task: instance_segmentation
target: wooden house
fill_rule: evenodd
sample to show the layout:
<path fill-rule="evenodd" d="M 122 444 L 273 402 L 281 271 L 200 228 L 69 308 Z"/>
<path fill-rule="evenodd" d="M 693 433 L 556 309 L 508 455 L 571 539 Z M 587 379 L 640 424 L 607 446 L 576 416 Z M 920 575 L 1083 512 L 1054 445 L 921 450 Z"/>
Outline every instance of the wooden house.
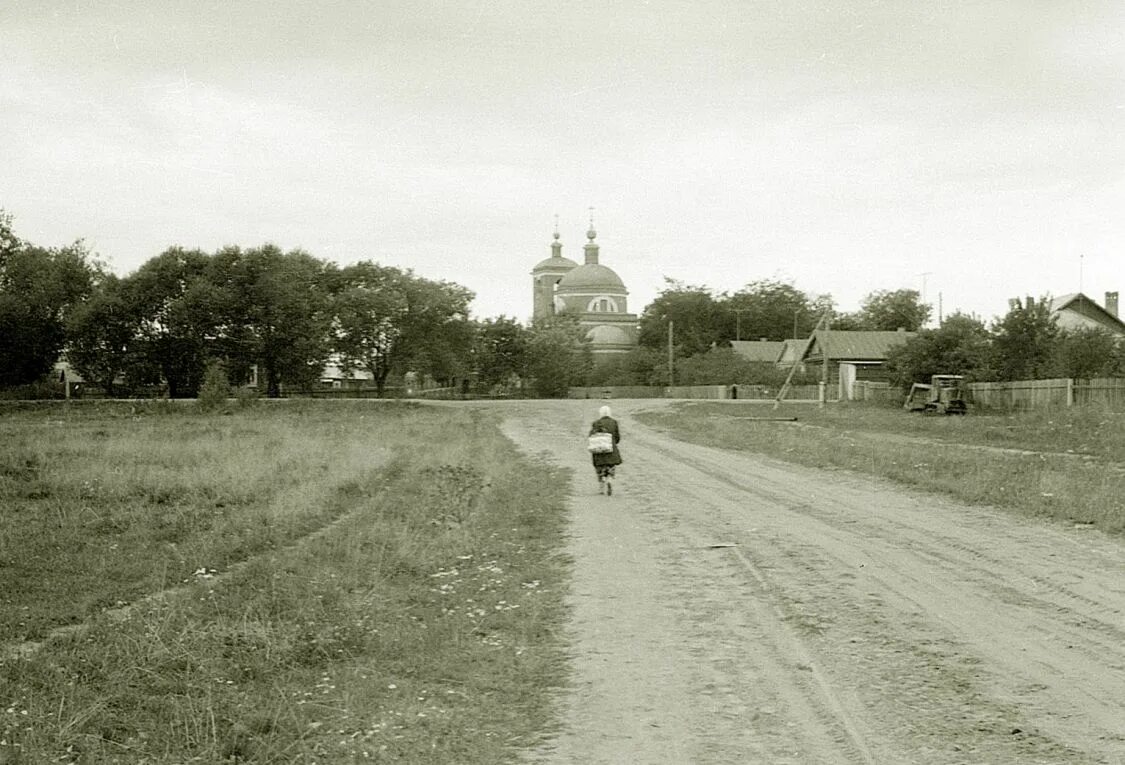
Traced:
<path fill-rule="evenodd" d="M 1099 305 L 1092 299 L 1081 293 L 1068 294 L 1050 300 L 1050 310 L 1060 328 L 1065 330 L 1088 329 L 1102 329 L 1120 337 L 1125 337 L 1125 323 L 1118 317 L 1118 292 L 1105 292 L 1105 305 Z"/>
<path fill-rule="evenodd" d="M 806 344 L 798 361 L 809 373 L 822 375 L 831 390 L 835 389 L 839 399 L 848 401 L 852 398 L 854 384 L 857 380 L 883 382 L 890 380 L 885 364 L 888 352 L 893 348 L 902 345 L 915 336 L 915 332 L 897 331 L 848 331 L 816 330 Z"/>

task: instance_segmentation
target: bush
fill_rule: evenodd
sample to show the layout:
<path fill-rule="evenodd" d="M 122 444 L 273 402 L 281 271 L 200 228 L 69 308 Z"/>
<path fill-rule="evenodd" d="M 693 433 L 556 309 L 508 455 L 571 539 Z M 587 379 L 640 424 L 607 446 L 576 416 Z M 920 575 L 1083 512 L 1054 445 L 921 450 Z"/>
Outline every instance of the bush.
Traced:
<path fill-rule="evenodd" d="M 212 360 L 208 362 L 203 381 L 198 396 L 198 406 L 201 411 L 210 412 L 215 411 L 225 406 L 231 392 L 229 382 L 223 364 L 217 360 Z"/>

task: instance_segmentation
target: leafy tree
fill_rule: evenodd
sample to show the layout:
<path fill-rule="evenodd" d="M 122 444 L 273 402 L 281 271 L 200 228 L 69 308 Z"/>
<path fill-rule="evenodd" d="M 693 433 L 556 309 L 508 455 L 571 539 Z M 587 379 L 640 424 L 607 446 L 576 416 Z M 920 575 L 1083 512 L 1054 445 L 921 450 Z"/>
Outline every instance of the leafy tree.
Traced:
<path fill-rule="evenodd" d="M 409 369 L 426 374 L 443 385 L 452 386 L 456 380 L 468 381 L 473 371 L 473 351 L 477 327 L 467 316 L 457 316 L 450 319 L 440 325 L 435 333 L 426 338 L 425 346 L 415 352 Z"/>
<path fill-rule="evenodd" d="M 137 348 L 139 318 L 131 303 L 123 282 L 115 276 L 108 274 L 90 298 L 75 307 L 67 323 L 67 360 L 83 378 L 96 384 L 112 398 L 115 394 L 115 381 L 129 369 Z"/>
<path fill-rule="evenodd" d="M 924 329 L 905 343 L 888 351 L 887 366 L 891 373 L 893 381 L 905 388 L 915 382 L 928 383 L 933 374 L 961 374 L 981 379 L 988 376 L 990 345 L 990 336 L 983 323 L 977 319 L 963 314 L 954 314 L 946 319 L 940 328 Z"/>
<path fill-rule="evenodd" d="M 501 316 L 494 319 L 487 319 L 478 325 L 474 347 L 475 369 L 479 388 L 484 391 L 489 391 L 513 378 L 525 375 L 528 361 L 529 331 L 514 319 Z"/>
<path fill-rule="evenodd" d="M 665 278 L 666 287 L 655 300 L 646 307 L 640 319 L 639 344 L 644 347 L 656 349 L 666 348 L 669 322 L 673 322 L 673 344 L 678 355 L 689 356 L 704 352 L 721 340 L 722 313 L 714 296 L 709 289 L 699 286 L 689 286 L 677 281 Z"/>
<path fill-rule="evenodd" d="M 992 345 L 991 365 L 995 375 L 1001 380 L 1042 379 L 1050 377 L 1059 331 L 1056 322 L 1050 311 L 1049 299 L 1041 298 L 1037 301 L 1028 300 L 1026 304 L 1016 304 L 993 328 L 994 339 Z"/>
<path fill-rule="evenodd" d="M 667 381 L 666 351 L 643 347 L 638 347 L 627 353 L 617 355 L 592 365 L 587 381 L 587 385 L 600 386 L 666 385 Z"/>
<path fill-rule="evenodd" d="M 1063 377 L 1076 378 L 1085 378 L 1121 375 L 1125 370 L 1121 367 L 1122 357 L 1118 350 L 1121 344 L 1117 337 L 1104 329 L 1096 328 L 1081 328 L 1079 329 L 1060 331 L 1056 342 L 1053 363 L 1053 373 Z"/>
<path fill-rule="evenodd" d="M 807 337 L 826 308 L 830 307 L 830 298 L 813 298 L 798 290 L 793 285 L 776 281 L 764 280 L 747 284 L 742 290 L 718 301 L 721 317 L 720 340 L 751 339 L 783 340 L 792 337 Z"/>
<path fill-rule="evenodd" d="M 858 319 L 863 329 L 874 330 L 892 331 L 903 328 L 907 331 L 917 331 L 923 328 L 932 311 L 931 307 L 921 303 L 919 291 L 908 289 L 901 289 L 893 291 L 876 291 L 867 295 L 862 303 Z"/>
<path fill-rule="evenodd" d="M 167 384 L 169 397 L 194 397 L 202 381 L 211 340 L 213 354 L 225 306 L 222 291 L 211 282 L 211 258 L 203 252 L 174 247 L 147 261 L 121 284 L 120 297 L 136 326 L 134 353 L 129 354 L 126 375 L 138 382 Z"/>
<path fill-rule="evenodd" d="M 13 226 L 13 217 L 0 207 L 0 272 L 6 268 L 8 258 L 23 247 L 23 243 L 15 233 Z"/>
<path fill-rule="evenodd" d="M 0 388 L 34 382 L 49 372 L 65 346 L 67 320 L 74 308 L 89 295 L 101 273 L 101 268 L 92 258 L 81 241 L 64 248 L 43 248 L 21 242 L 12 232 L 10 216 L 0 212 Z"/>
<path fill-rule="evenodd" d="M 332 278 L 321 261 L 300 250 L 284 253 L 271 243 L 244 251 L 236 247 L 224 248 L 211 259 L 211 279 L 218 289 L 222 308 L 217 338 L 221 338 L 236 363 L 257 365 L 266 383 L 267 397 L 278 397 L 284 384 L 307 390 L 320 377 L 329 356 L 331 321 L 329 283 Z M 212 294 L 201 292 L 196 294 L 203 303 L 211 301 Z"/>
<path fill-rule="evenodd" d="M 402 373 L 411 370 L 422 372 L 440 380 L 446 380 L 467 373 L 472 344 L 472 328 L 469 322 L 468 310 L 475 293 L 452 282 L 428 280 L 406 270 L 402 284 L 402 293 L 406 303 L 406 311 L 402 319 L 401 336 L 393 351 L 392 367 Z"/>
<path fill-rule="evenodd" d="M 533 324 L 528 341 L 528 371 L 536 394 L 542 397 L 565 397 L 570 387 L 580 385 L 587 377 L 593 363 L 585 331 L 574 318 L 564 314 Z"/>
<path fill-rule="evenodd" d="M 377 395 L 382 396 L 391 365 L 392 352 L 402 333 L 403 320 L 407 310 L 407 301 L 401 288 L 405 275 L 397 269 L 363 261 L 342 270 L 339 278 L 344 286 L 334 297 L 332 302 L 333 326 L 333 346 L 344 370 L 362 369 L 371 374 L 377 389 Z"/>
<path fill-rule="evenodd" d="M 472 328 L 468 320 L 468 307 L 474 294 L 457 284 L 427 280 L 408 271 L 364 261 L 342 269 L 335 279 L 336 291 L 332 304 L 333 346 L 344 368 L 361 368 L 371 373 L 379 394 L 383 395 L 387 378 L 393 372 L 417 371 L 445 380 L 467 372 L 472 341 Z"/>
<path fill-rule="evenodd" d="M 747 382 L 753 377 L 755 364 L 747 360 L 729 347 L 716 347 L 705 353 L 683 359 L 677 365 L 675 379 L 676 385 L 726 385 Z"/>

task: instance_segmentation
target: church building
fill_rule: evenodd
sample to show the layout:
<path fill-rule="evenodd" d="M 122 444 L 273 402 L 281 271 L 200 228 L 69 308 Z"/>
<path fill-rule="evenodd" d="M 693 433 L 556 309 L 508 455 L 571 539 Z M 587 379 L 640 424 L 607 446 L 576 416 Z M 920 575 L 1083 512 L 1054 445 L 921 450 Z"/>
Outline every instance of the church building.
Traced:
<path fill-rule="evenodd" d="M 552 255 L 533 267 L 533 318 L 537 320 L 563 313 L 576 316 L 581 327 L 585 328 L 595 360 L 609 358 L 614 355 L 626 353 L 637 346 L 637 316 L 627 312 L 627 291 L 619 276 L 610 268 L 599 263 L 599 245 L 595 242 L 596 232 L 591 221 L 584 250 L 584 263 L 580 265 L 562 255 L 562 245 L 557 227 L 551 247 Z"/>

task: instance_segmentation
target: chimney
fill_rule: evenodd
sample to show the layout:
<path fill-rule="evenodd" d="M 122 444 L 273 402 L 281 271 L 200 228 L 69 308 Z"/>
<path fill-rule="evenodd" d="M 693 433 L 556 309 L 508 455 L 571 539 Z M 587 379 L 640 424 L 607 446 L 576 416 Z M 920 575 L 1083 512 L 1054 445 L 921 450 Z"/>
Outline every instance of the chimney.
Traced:
<path fill-rule="evenodd" d="M 1119 293 L 1116 291 L 1105 293 L 1105 307 L 1106 311 L 1115 317 L 1119 317 Z"/>

